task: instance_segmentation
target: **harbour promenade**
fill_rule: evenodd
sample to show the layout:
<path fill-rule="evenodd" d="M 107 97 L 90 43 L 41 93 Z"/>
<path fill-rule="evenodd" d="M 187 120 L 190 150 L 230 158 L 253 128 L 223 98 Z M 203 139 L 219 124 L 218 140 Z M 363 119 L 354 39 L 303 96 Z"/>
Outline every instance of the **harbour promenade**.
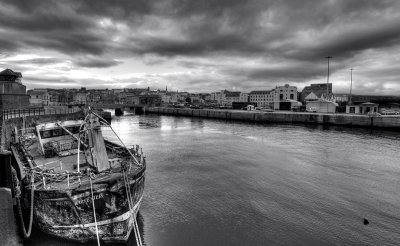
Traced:
<path fill-rule="evenodd" d="M 181 116 L 198 117 L 218 119 L 256 122 L 263 123 L 285 123 L 308 124 L 335 125 L 361 127 L 385 129 L 400 131 L 400 117 L 396 116 L 388 115 L 373 117 L 366 115 L 335 113 L 320 113 L 302 112 L 280 111 L 268 112 L 255 110 L 255 111 L 238 110 L 204 109 L 176 108 L 155 107 L 145 109 L 147 113 Z"/>
<path fill-rule="evenodd" d="M 13 208 L 12 198 L 10 189 L 6 188 L 0 188 L 0 231 L 1 229 L 0 238 L 0 245 L 22 245 L 22 241 L 19 237 L 17 233 L 17 227 L 14 215 Z"/>

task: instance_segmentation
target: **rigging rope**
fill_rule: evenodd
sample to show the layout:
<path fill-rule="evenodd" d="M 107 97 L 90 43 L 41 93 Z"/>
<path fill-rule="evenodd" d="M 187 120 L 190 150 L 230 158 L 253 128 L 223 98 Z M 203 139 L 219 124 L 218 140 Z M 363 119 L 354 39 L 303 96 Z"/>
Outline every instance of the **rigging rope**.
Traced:
<path fill-rule="evenodd" d="M 29 238 L 31 234 L 33 221 L 34 198 L 34 175 L 32 172 L 31 177 L 31 191 L 30 212 L 30 217 L 28 231 L 26 231 L 22 210 L 20 198 L 21 192 L 20 190 L 17 190 L 17 186 L 16 181 L 18 181 L 16 170 L 12 167 L 11 169 L 12 175 L 12 181 L 14 192 L 17 202 L 18 211 L 21 225 L 24 238 Z"/>
<path fill-rule="evenodd" d="M 136 243 L 138 246 L 142 246 L 142 243 L 139 230 L 138 229 L 138 225 L 136 220 L 135 211 L 131 211 L 135 209 L 134 208 L 133 200 L 131 196 L 130 185 L 128 178 L 125 171 L 123 169 L 123 175 L 125 186 L 125 190 L 126 190 L 129 208 L 131 218 L 133 219 L 133 228 L 135 235 Z"/>
<path fill-rule="evenodd" d="M 94 201 L 93 190 L 92 179 L 89 173 L 90 186 L 91 188 L 91 194 L 93 210 L 93 215 L 95 223 L 96 233 L 97 240 L 98 246 L 100 246 L 100 242 L 99 235 L 98 227 L 96 217 L 95 206 Z"/>
<path fill-rule="evenodd" d="M 134 220 L 134 229 L 136 232 L 139 243 L 139 244 L 137 245 L 142 246 L 142 242 L 140 234 L 139 228 L 136 217 L 135 215 Z"/>

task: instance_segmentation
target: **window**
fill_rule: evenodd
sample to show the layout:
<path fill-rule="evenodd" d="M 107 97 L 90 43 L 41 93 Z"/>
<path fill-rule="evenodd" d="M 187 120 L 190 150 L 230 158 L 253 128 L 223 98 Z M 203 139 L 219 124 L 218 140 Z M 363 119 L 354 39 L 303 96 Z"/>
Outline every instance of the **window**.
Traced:
<path fill-rule="evenodd" d="M 41 131 L 40 134 L 42 139 L 51 137 L 51 131 L 49 130 L 45 131 Z"/>
<path fill-rule="evenodd" d="M 283 100 L 283 94 L 280 94 L 280 100 Z"/>
<path fill-rule="evenodd" d="M 290 99 L 294 99 L 294 94 L 290 94 Z"/>
<path fill-rule="evenodd" d="M 59 129 L 53 129 L 52 136 L 55 137 L 63 135 L 63 129 L 61 128 L 57 128 Z"/>

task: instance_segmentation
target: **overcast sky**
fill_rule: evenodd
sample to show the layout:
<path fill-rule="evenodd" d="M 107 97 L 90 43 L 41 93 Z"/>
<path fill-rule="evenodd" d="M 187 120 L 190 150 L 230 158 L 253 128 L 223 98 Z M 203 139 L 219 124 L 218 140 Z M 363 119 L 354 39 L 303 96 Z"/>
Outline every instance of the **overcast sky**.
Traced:
<path fill-rule="evenodd" d="M 277 1 L 267 0 L 130 0 L 120 1 L 98 0 L 88 1 L 0 0 L 0 69 L 9 68 L 23 73 L 23 82 L 29 89 L 42 87 L 63 88 L 77 87 L 98 88 L 126 88 L 147 87 L 174 90 L 194 92 L 209 92 L 223 90 L 245 91 L 269 89 L 287 83 L 297 86 L 299 90 L 311 83 L 327 83 L 327 56 L 334 56 L 330 61 L 330 80 L 336 93 L 348 93 L 350 89 L 350 68 L 354 68 L 353 75 L 353 92 L 360 94 L 400 95 L 400 1 L 372 0 L 281 0 Z"/>

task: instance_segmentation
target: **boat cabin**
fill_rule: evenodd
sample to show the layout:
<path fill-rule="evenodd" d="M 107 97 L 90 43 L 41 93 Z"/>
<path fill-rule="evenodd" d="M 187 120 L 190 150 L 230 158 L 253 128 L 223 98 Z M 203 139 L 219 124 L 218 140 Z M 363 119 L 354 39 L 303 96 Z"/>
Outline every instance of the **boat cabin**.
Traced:
<path fill-rule="evenodd" d="M 78 153 L 77 152 L 78 144 L 78 136 L 82 122 L 83 121 L 66 121 L 62 122 L 53 122 L 44 124 L 40 124 L 36 126 L 37 135 L 42 153 L 45 157 L 51 157 L 56 155 L 60 156 L 64 156 Z"/>

